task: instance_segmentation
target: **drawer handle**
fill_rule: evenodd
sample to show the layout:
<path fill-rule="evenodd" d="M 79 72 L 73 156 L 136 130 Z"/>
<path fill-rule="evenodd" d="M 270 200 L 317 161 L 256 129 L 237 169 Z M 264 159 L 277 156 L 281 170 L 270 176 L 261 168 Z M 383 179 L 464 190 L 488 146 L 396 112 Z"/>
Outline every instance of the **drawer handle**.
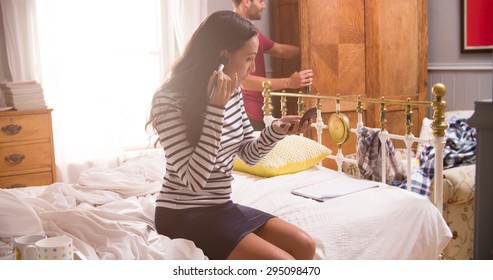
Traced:
<path fill-rule="evenodd" d="M 10 135 L 15 135 L 19 133 L 22 129 L 22 125 L 10 124 L 3 127 L 2 126 L 2 131 L 7 134 Z"/>
<path fill-rule="evenodd" d="M 14 184 L 13 184 L 9 186 L 5 187 L 6 189 L 19 188 L 27 187 L 27 185 L 18 183 Z"/>
<path fill-rule="evenodd" d="M 7 156 L 4 158 L 7 163 L 12 165 L 16 165 L 21 163 L 25 158 L 25 155 L 16 153 L 17 154 L 12 154 Z"/>

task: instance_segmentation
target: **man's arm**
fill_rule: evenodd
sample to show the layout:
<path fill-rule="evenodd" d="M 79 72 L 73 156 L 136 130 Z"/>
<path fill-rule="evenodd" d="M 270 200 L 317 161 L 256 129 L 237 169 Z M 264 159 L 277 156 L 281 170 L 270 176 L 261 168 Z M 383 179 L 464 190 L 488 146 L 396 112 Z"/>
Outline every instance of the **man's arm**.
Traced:
<path fill-rule="evenodd" d="M 258 76 L 250 75 L 245 79 L 243 81 L 241 85 L 243 89 L 258 91 L 263 91 L 262 84 L 265 80 L 271 80 L 271 90 L 278 90 L 291 88 L 296 89 L 309 86 L 313 84 L 313 71 L 310 69 L 307 70 L 303 70 L 299 72 L 294 72 L 290 77 L 282 78 L 267 78 Z"/>
<path fill-rule="evenodd" d="M 286 58 L 291 59 L 300 58 L 300 48 L 297 46 L 290 45 L 286 44 L 274 43 L 273 47 L 265 51 L 265 53 L 278 58 Z"/>

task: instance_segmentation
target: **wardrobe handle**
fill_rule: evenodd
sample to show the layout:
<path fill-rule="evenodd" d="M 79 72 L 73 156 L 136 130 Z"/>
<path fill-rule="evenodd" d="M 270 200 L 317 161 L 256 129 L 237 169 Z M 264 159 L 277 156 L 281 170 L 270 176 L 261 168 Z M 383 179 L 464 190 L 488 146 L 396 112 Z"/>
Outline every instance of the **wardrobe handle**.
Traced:
<path fill-rule="evenodd" d="M 15 165 L 19 164 L 25 159 L 25 155 L 16 153 L 17 154 L 12 154 L 7 156 L 4 158 L 7 163 L 11 165 Z"/>
<path fill-rule="evenodd" d="M 2 129 L 3 132 L 9 135 L 13 135 L 17 134 L 22 130 L 22 126 L 21 125 L 13 124 L 8 124 L 10 125 L 3 126 Z"/>

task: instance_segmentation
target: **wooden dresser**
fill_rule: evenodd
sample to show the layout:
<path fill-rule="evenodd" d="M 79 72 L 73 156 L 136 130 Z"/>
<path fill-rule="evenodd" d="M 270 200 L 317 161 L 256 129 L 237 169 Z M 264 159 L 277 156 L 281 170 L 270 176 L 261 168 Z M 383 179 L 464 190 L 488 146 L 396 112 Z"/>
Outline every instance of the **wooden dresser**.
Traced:
<path fill-rule="evenodd" d="M 10 188 L 30 186 L 47 185 L 56 181 L 56 174 L 53 135 L 52 130 L 51 109 L 44 109 L 40 110 L 29 110 L 0 112 L 0 188 Z"/>

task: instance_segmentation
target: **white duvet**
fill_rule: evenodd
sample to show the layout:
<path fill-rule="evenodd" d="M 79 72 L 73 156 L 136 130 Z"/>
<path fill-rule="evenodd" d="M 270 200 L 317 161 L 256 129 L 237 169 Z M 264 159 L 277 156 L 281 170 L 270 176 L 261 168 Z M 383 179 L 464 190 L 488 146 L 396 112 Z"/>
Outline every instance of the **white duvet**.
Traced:
<path fill-rule="evenodd" d="M 301 186 L 320 182 L 328 178 L 341 175 L 334 171 L 321 167 L 315 167 L 304 172 L 270 178 L 261 178 L 235 171 L 232 199 L 236 202 L 258 208 L 278 216 L 302 228 L 317 241 L 316 259 L 436 259 L 451 237 L 451 232 L 435 207 L 425 198 L 413 193 L 388 186 L 375 188 L 332 199 L 323 203 L 293 195 L 290 190 Z M 14 196 L 23 202 L 15 205 L 24 205 L 34 210 L 34 218 L 39 219 L 43 231 L 49 235 L 66 234 L 74 239 L 74 246 L 89 259 L 208 259 L 191 241 L 180 239 L 170 239 L 157 233 L 153 225 L 155 197 L 160 188 L 164 161 L 161 157 L 146 156 L 126 162 L 122 167 L 111 169 L 88 169 L 81 175 L 79 183 L 72 185 L 56 183 L 49 186 L 4 190 L 0 191 L 0 199 L 6 200 L 7 196 Z M 1 213 L 0 220 L 4 228 L 0 231 L 4 236 L 11 228 L 22 234 L 29 233 L 29 225 L 19 224 L 8 228 L 4 225 L 17 214 L 15 213 Z M 27 218 L 15 222 L 28 224 Z"/>
<path fill-rule="evenodd" d="M 162 175 L 157 171 L 162 163 L 155 159 L 141 158 L 114 169 L 105 169 L 97 168 L 89 169 L 82 174 L 79 184 L 70 184 L 57 183 L 47 186 L 5 190 L 0 193 L 0 200 L 5 200 L 6 196 L 13 194 L 32 208 L 40 220 L 44 231 L 48 235 L 59 235 L 64 234 L 74 238 L 74 247 L 89 259 L 207 259 L 202 250 L 196 247 L 192 241 L 181 239 L 171 239 L 157 233 L 154 229 L 154 218 L 155 196 L 160 188 Z M 21 230 L 22 234 L 39 233 L 36 229 L 32 227 L 32 218 L 31 224 L 10 226 Z M 4 212 L 1 216 L 2 226 L 7 227 L 5 224 L 6 216 Z M 1 229 L 0 234 L 5 236 L 7 229 Z M 11 214 L 12 218 L 16 216 L 16 212 Z M 11 212 L 17 209 L 9 207 Z M 24 219 L 25 223 L 31 222 Z M 11 235 L 16 236 L 14 231 Z"/>

